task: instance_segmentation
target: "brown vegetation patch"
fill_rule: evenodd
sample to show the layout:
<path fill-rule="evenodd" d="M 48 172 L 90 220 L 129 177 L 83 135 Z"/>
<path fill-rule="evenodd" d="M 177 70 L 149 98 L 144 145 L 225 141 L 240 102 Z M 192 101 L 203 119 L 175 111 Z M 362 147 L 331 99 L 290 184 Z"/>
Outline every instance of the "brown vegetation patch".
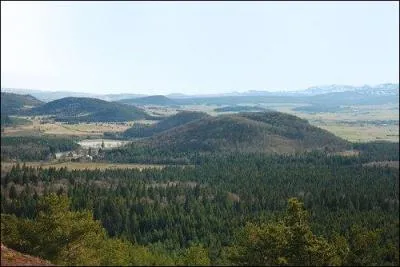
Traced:
<path fill-rule="evenodd" d="M 227 196 L 228 200 L 235 202 L 239 202 L 240 200 L 240 199 L 239 195 L 238 195 L 234 193 L 228 192 Z"/>
<path fill-rule="evenodd" d="M 345 151 L 344 151 L 333 153 L 333 155 L 346 156 L 358 156 L 360 153 L 360 151 L 354 150 L 347 150 Z"/>
<path fill-rule="evenodd" d="M 39 258 L 24 254 L 8 248 L 2 244 L 1 245 L 1 266 L 56 266 L 45 260 L 43 260 Z"/>

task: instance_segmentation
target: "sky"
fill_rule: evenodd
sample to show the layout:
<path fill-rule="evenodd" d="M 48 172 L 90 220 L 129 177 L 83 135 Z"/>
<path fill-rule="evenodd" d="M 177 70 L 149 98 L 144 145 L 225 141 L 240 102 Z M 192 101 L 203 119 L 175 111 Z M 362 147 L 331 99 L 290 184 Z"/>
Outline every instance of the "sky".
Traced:
<path fill-rule="evenodd" d="M 121 93 L 164 94 L 173 93 L 200 94 L 242 92 L 250 90 L 283 91 L 302 90 L 312 86 L 335 84 L 357 85 L 387 83 L 399 83 L 399 5 L 398 1 L 386 2 L 179 2 L 18 2 L 5 2 L 1 1 L 1 87 L 94 93 Z"/>

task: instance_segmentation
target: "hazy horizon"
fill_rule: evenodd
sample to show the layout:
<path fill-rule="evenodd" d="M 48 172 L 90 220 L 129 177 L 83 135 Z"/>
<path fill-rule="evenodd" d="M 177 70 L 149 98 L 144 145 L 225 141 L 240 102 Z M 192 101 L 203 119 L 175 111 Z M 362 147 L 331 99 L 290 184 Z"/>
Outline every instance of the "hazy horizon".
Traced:
<path fill-rule="evenodd" d="M 172 95 L 195 95 L 199 96 L 204 95 L 212 95 L 242 93 L 248 93 L 253 90 L 244 90 L 221 92 L 199 93 L 190 93 L 174 92 L 174 91 L 167 93 L 162 94 L 157 93 L 151 94 L 144 92 L 133 93 L 127 92 L 117 92 L 112 90 L 108 92 L 102 92 L 98 93 L 94 92 L 87 92 L 83 91 L 81 92 L 74 90 L 53 90 L 55 89 L 45 90 L 33 88 L 21 88 L 5 87 L 1 87 L 2 90 L 6 88 L 6 92 L 12 92 L 27 91 L 49 93 L 72 93 L 76 94 L 107 95 L 131 94 L 134 95 L 167 95 L 165 96 Z M 317 87 L 321 88 L 327 86 L 348 86 L 359 87 L 366 86 L 373 87 L 384 84 L 395 84 L 399 85 L 399 83 L 393 82 L 385 82 L 387 83 L 373 84 L 364 84 L 360 85 L 342 84 L 319 85 L 311 86 L 307 88 L 303 88 L 298 90 L 282 90 L 278 91 L 260 90 L 254 90 L 252 91 L 263 92 L 277 93 L 288 92 L 294 92 L 298 91 L 298 92 L 312 88 Z"/>
<path fill-rule="evenodd" d="M 399 6 L 397 2 L 280 2 L 99 2 L 1 2 L 1 88 L 27 89 L 56 92 L 63 91 L 97 94 L 194 94 L 218 94 L 253 90 L 262 91 L 293 91 L 332 84 L 358 86 L 388 83 L 399 83 Z"/>

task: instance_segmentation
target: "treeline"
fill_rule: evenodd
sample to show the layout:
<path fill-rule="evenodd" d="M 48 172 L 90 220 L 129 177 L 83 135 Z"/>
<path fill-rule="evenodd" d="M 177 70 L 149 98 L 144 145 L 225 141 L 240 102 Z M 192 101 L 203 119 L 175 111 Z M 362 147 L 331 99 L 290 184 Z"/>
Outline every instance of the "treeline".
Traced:
<path fill-rule="evenodd" d="M 65 196 L 58 196 L 53 193 L 37 200 L 37 214 L 34 219 L 19 218 L 14 215 L 1 214 L 1 230 L 2 242 L 13 249 L 48 260 L 54 264 L 71 266 L 78 265 L 111 266 L 123 266 L 139 265 L 143 266 L 164 265 L 209 265 L 209 259 L 206 250 L 200 246 L 192 246 L 176 255 L 169 255 L 158 249 L 138 245 L 122 239 L 110 238 L 99 221 L 94 220 L 92 211 L 71 211 L 69 199 Z"/>
<path fill-rule="evenodd" d="M 399 232 L 399 169 L 384 167 L 364 167 L 358 157 L 332 156 L 320 153 L 310 153 L 294 156 L 267 156 L 260 154 L 247 155 L 233 154 L 229 155 L 199 156 L 197 166 L 169 167 L 160 170 L 154 169 L 134 170 L 122 169 L 68 171 L 64 169 L 45 169 L 16 166 L 1 178 L 2 191 L 1 212 L 34 219 L 37 215 L 35 207 L 39 196 L 51 192 L 70 196 L 72 209 L 76 211 L 91 210 L 110 236 L 125 239 L 136 244 L 160 248 L 173 254 L 198 243 L 206 248 L 212 264 L 227 263 L 226 250 L 239 241 L 235 233 L 249 222 L 259 225 L 266 221 L 275 220 L 284 212 L 288 198 L 296 197 L 303 202 L 310 214 L 312 232 L 323 237 L 330 242 L 339 236 L 344 238 L 355 254 L 341 264 L 352 264 L 357 262 L 363 265 L 398 265 Z M 371 237 L 367 240 L 354 239 L 356 235 Z M 287 258 L 280 263 L 292 263 Z"/>
<path fill-rule="evenodd" d="M 100 153 L 96 160 L 111 162 L 122 163 L 175 164 L 198 164 L 203 161 L 206 161 L 214 157 L 215 153 L 200 152 L 192 151 L 182 152 L 159 148 L 136 142 L 134 142 L 123 147 L 118 148 Z M 355 163 L 364 163 L 374 161 L 399 161 L 399 143 L 380 141 L 382 142 L 358 143 L 350 144 L 350 148 L 360 152 L 359 156 L 339 157 L 334 155 L 327 157 L 325 151 L 315 151 L 303 153 L 298 153 L 294 155 L 266 155 L 262 153 L 246 153 L 251 157 L 273 158 L 273 160 L 282 160 L 286 158 L 298 158 L 296 159 L 306 158 L 309 160 L 320 161 L 333 160 L 337 159 L 340 161 Z M 244 155 L 241 153 L 219 152 L 217 157 L 230 157 L 237 154 Z"/>
<path fill-rule="evenodd" d="M 361 152 L 360 157 L 365 161 L 378 161 L 395 160 L 399 161 L 399 143 L 383 141 L 374 141 L 376 142 L 358 143 L 354 143 L 353 146 L 355 150 L 359 150 Z"/>
<path fill-rule="evenodd" d="M 30 161 L 45 160 L 55 156 L 53 155 L 58 152 L 70 151 L 76 149 L 80 147 L 76 142 L 76 140 L 69 138 L 54 137 L 48 136 L 41 136 L 35 137 L 29 136 L 1 136 L 1 161 L 7 161 L 11 160 Z"/>
<path fill-rule="evenodd" d="M 13 117 L 7 116 L 9 115 L 1 114 L 1 126 L 3 130 L 3 127 L 9 127 L 21 125 L 27 124 L 31 124 L 33 123 L 29 120 L 21 118 Z"/>
<path fill-rule="evenodd" d="M 142 246 L 119 238 L 110 238 L 102 227 L 99 221 L 94 220 L 92 212 L 88 211 L 71 211 L 68 197 L 51 194 L 38 199 L 36 207 L 38 212 L 34 219 L 19 218 L 14 215 L 1 214 L 1 228 L 2 240 L 6 245 L 19 251 L 43 258 L 56 264 L 69 265 L 159 265 L 211 265 L 208 251 L 202 245 L 196 244 L 175 253 L 169 253 L 159 247 Z M 331 240 L 313 234 L 309 225 L 308 214 L 304 209 L 302 203 L 292 197 L 288 202 L 286 214 L 277 220 L 259 225 L 250 223 L 236 233 L 237 239 L 232 246 L 226 247 L 224 251 L 223 260 L 218 264 L 227 265 L 237 264 L 242 265 L 341 265 L 345 263 L 363 263 L 358 260 L 359 252 L 354 250 L 353 243 L 348 243 L 344 237 L 337 235 Z M 374 243 L 376 233 L 357 228 L 355 237 L 370 245 Z M 367 233 L 369 238 L 363 237 Z"/>

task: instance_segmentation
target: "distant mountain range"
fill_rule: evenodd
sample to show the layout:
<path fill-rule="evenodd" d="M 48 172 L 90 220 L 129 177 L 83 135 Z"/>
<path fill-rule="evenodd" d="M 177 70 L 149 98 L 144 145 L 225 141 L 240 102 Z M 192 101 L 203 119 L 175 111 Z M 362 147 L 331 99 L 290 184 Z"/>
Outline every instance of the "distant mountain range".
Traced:
<path fill-rule="evenodd" d="M 333 85 L 314 87 L 309 88 L 303 91 L 296 92 L 305 95 L 318 95 L 331 93 L 344 92 L 355 92 L 366 95 L 399 95 L 399 84 L 385 83 L 387 84 L 381 84 L 374 86 L 370 86 L 366 85 L 357 87 L 358 86 L 337 85 Z"/>
<path fill-rule="evenodd" d="M 180 93 L 172 93 L 165 96 L 171 99 L 198 98 L 212 97 L 245 96 L 311 96 L 341 92 L 357 92 L 361 94 L 372 95 L 376 95 L 399 96 L 399 84 L 387 83 L 372 86 L 368 85 L 360 86 L 338 85 L 330 85 L 310 87 L 310 88 L 304 90 L 288 91 L 281 91 L 277 92 L 265 91 L 249 90 L 245 92 L 236 92 L 216 94 L 206 94 L 187 95 Z M 2 88 L 1 92 L 10 92 L 20 94 L 29 94 L 37 98 L 42 101 L 46 102 L 66 97 L 87 97 L 96 98 L 108 101 L 117 101 L 125 99 L 137 98 L 151 96 L 147 94 L 129 94 L 125 93 L 117 94 L 93 94 L 76 92 L 64 91 L 53 92 L 27 89 Z"/>

